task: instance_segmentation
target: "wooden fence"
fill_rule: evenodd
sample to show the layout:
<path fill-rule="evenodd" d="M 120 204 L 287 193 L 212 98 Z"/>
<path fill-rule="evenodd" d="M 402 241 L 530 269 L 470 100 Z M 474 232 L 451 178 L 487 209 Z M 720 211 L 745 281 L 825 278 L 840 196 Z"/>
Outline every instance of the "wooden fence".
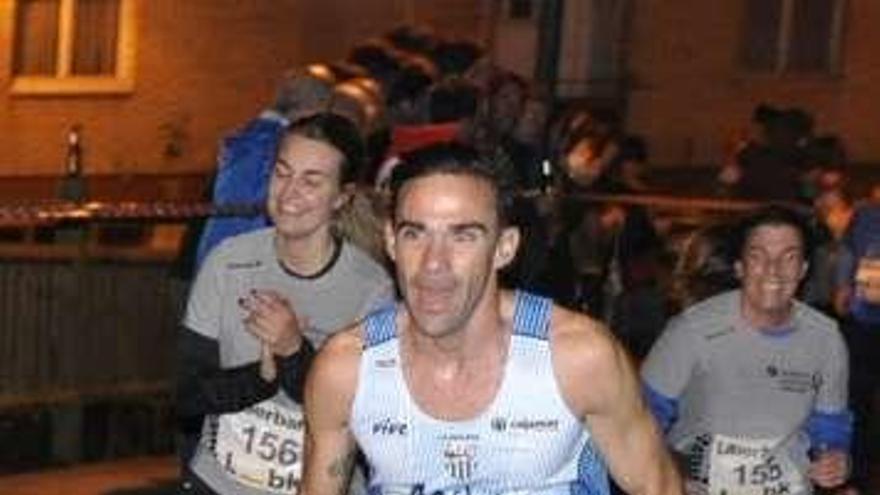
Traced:
<path fill-rule="evenodd" d="M 44 403 L 74 401 L 111 395 L 139 394 L 167 390 L 172 380 L 175 336 L 185 297 L 185 282 L 171 276 L 171 263 L 103 261 L 80 258 L 59 261 L 35 260 L 0 260 L 0 407 Z"/>

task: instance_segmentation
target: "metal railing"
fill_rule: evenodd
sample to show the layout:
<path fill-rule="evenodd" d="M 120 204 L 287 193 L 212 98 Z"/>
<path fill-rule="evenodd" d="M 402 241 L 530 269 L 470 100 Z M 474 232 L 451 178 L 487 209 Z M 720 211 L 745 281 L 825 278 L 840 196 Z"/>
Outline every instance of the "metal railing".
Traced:
<path fill-rule="evenodd" d="M 172 275 L 172 267 L 178 257 L 186 221 L 211 214 L 250 215 L 260 211 L 260 206 L 172 202 L 97 202 L 83 203 L 51 201 L 0 205 L 0 229 L 23 229 L 29 233 L 17 240 L 0 241 L 0 407 L 81 400 L 85 398 L 168 391 L 173 379 L 175 337 L 186 296 L 187 282 Z M 754 202 L 660 196 L 582 194 L 576 197 L 587 202 L 612 203 L 644 206 L 664 215 L 699 223 L 708 218 L 738 213 L 760 205 Z M 120 224 L 145 230 L 139 242 L 119 245 L 102 243 L 99 234 L 102 228 Z M 35 229 L 82 229 L 77 242 L 47 242 L 34 237 Z M 166 239 L 157 240 L 156 230 L 172 229 Z M 532 199 L 544 200 L 552 198 L 530 192 Z"/>

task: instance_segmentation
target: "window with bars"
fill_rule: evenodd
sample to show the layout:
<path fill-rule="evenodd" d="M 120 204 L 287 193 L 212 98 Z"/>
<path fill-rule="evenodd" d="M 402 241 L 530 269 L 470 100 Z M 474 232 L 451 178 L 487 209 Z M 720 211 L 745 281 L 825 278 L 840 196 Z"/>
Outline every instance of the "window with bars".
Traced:
<path fill-rule="evenodd" d="M 132 68 L 134 51 L 133 0 L 15 0 L 12 64 L 13 93 L 84 93 L 129 92 L 133 87 Z"/>
<path fill-rule="evenodd" d="M 839 73 L 844 11 L 846 0 L 745 0 L 744 34 L 740 59 L 743 68 L 751 72 L 777 74 L 818 74 L 833 75 Z"/>

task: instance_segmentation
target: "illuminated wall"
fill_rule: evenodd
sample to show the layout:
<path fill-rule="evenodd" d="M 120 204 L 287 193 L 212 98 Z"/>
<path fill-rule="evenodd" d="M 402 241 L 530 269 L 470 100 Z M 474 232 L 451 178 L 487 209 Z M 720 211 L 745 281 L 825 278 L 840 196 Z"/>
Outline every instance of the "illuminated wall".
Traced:
<path fill-rule="evenodd" d="M 13 21 L 11 1 L 0 2 L 0 175 L 56 175 L 62 173 L 66 129 L 75 122 L 83 125 L 86 173 L 172 173 L 212 169 L 218 141 L 224 134 L 258 113 L 272 98 L 278 78 L 286 68 L 314 61 L 330 61 L 344 56 L 351 44 L 382 32 L 405 20 L 430 22 L 442 29 L 473 35 L 481 30 L 481 1 L 327 0 L 282 0 L 260 1 L 222 0 L 136 0 L 136 32 L 135 89 L 129 94 L 106 96 L 33 96 L 10 94 Z M 174 157 L 165 152 L 171 139 L 176 139 L 182 153 Z"/>
<path fill-rule="evenodd" d="M 850 0 L 843 12 L 843 35 L 841 39 L 841 73 L 837 76 L 752 75 L 741 69 L 737 57 L 744 22 L 743 1 L 735 0 L 716 1 L 686 0 L 671 2 L 660 0 L 644 0 L 635 3 L 629 58 L 634 80 L 628 115 L 631 128 L 646 135 L 651 143 L 655 162 L 663 164 L 697 164 L 718 163 L 722 157 L 726 139 L 738 128 L 746 125 L 754 106 L 761 101 L 786 106 L 801 106 L 814 114 L 818 132 L 834 132 L 843 136 L 853 161 L 880 163 L 880 140 L 876 131 L 880 96 L 880 30 L 880 2 Z"/>

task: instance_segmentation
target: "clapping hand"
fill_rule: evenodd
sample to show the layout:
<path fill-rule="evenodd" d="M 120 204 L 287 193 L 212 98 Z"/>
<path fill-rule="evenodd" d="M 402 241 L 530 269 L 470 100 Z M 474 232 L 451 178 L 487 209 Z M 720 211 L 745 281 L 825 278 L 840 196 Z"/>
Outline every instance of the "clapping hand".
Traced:
<path fill-rule="evenodd" d="M 288 300 L 276 291 L 270 290 L 251 290 L 250 294 L 238 302 L 247 313 L 243 321 L 246 329 L 253 335 L 261 341 L 261 376 L 268 381 L 274 380 L 277 372 L 273 356 L 288 357 L 298 351 L 302 343 L 302 337 L 296 314 Z"/>

